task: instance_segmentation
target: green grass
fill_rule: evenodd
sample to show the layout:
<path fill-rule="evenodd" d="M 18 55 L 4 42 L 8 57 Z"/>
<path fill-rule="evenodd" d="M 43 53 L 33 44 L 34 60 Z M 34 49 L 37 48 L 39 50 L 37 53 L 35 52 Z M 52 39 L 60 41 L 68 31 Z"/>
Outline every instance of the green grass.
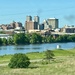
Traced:
<path fill-rule="evenodd" d="M 53 50 L 54 55 L 57 56 L 68 56 L 75 55 L 75 49 L 65 50 L 60 49 L 56 50 Z"/>
<path fill-rule="evenodd" d="M 40 59 L 44 58 L 44 52 L 38 53 L 40 52 L 34 52 L 32 53 L 28 53 L 26 54 L 31 60 L 36 59 Z"/>
<path fill-rule="evenodd" d="M 52 63 L 47 64 L 37 63 L 38 62 L 33 63 L 28 67 L 30 68 L 23 69 L 25 68 L 21 69 L 22 68 L 18 69 L 11 69 L 7 66 L 2 66 L 0 67 L 0 71 L 1 75 L 75 75 L 75 57 L 71 56 L 73 57 L 68 56 L 68 57 L 65 56 L 64 58 L 63 55 L 61 59 L 61 57 L 58 58 L 57 56 L 56 60 L 51 62 Z"/>
<path fill-rule="evenodd" d="M 0 60 L 11 60 L 9 59 L 13 56 L 11 55 L 2 55 L 1 57 L 0 55 Z"/>
<path fill-rule="evenodd" d="M 53 52 L 55 56 L 54 59 L 55 57 L 54 61 L 51 61 L 51 62 L 47 64 L 47 63 L 44 62 L 46 61 L 42 61 L 38 62 L 36 61 L 31 63 L 29 67 L 30 68 L 23 68 L 17 69 L 19 68 L 15 69 L 12 69 L 5 65 L 6 66 L 0 66 L 0 74 L 3 75 L 75 75 L 75 49 L 71 49 L 69 50 L 53 50 Z M 40 53 L 38 52 L 34 52 L 36 53 L 27 53 L 26 55 L 32 60 L 40 59 L 44 58 L 45 53 L 44 52 Z M 3 55 L 5 56 L 0 56 L 0 64 L 9 63 L 9 61 L 12 56 L 13 55 Z"/>
<path fill-rule="evenodd" d="M 0 56 L 0 64 L 7 63 L 9 63 L 10 59 L 11 59 L 12 55 L 4 55 Z"/>
<path fill-rule="evenodd" d="M 75 49 L 66 50 L 58 49 L 59 50 L 55 49 L 57 50 L 53 50 L 53 52 L 56 58 L 56 56 L 75 56 Z M 29 53 L 25 54 L 32 60 L 37 59 L 43 59 L 45 56 L 45 52 L 39 52 L 41 53 L 37 52 L 31 52 L 33 53 Z M 2 55 L 4 56 L 0 56 L 0 63 L 7 62 L 9 62 L 11 58 L 13 55 Z"/>
<path fill-rule="evenodd" d="M 75 49 L 66 50 L 60 49 L 55 49 L 57 50 L 52 50 L 55 56 L 74 56 L 75 54 Z M 27 53 L 26 55 L 31 59 L 41 59 L 45 57 L 45 52 L 40 52 L 42 53 L 36 52 L 32 52 L 34 53 Z"/>

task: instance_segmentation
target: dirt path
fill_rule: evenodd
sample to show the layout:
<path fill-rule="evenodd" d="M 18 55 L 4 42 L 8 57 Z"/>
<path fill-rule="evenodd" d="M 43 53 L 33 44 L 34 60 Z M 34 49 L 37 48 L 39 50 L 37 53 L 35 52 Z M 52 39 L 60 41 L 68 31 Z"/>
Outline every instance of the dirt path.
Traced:
<path fill-rule="evenodd" d="M 9 64 L 7 63 L 2 63 L 4 64 L 0 64 L 0 66 L 7 66 Z"/>
<path fill-rule="evenodd" d="M 43 60 L 41 59 L 38 59 L 34 60 L 30 60 L 30 62 L 38 62 Z M 1 62 L 0 66 L 7 66 L 8 64 L 9 63 L 4 63 L 2 64 Z"/>

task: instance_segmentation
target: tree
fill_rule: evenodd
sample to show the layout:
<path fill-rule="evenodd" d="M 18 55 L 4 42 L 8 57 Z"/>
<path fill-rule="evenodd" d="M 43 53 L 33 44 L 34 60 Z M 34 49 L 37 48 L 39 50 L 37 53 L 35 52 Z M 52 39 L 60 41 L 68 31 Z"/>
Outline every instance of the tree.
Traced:
<path fill-rule="evenodd" d="M 24 54 L 21 53 L 17 54 L 18 53 L 14 54 L 10 61 L 11 62 L 7 65 L 11 68 L 27 68 L 29 66 L 30 62 L 28 57 Z"/>
<path fill-rule="evenodd" d="M 47 43 L 47 37 L 42 37 L 42 41 L 43 43 Z"/>
<path fill-rule="evenodd" d="M 19 44 L 19 35 L 17 34 L 16 33 L 13 37 L 14 41 L 14 44 Z"/>
<path fill-rule="evenodd" d="M 31 38 L 30 34 L 25 34 L 25 38 L 26 44 L 30 44 L 30 36 Z"/>
<path fill-rule="evenodd" d="M 42 43 L 42 36 L 40 34 L 34 33 L 33 33 L 31 37 L 30 42 L 32 44 Z"/>
<path fill-rule="evenodd" d="M 0 37 L 0 45 L 4 44 L 3 43 L 2 39 Z"/>
<path fill-rule="evenodd" d="M 13 39 L 11 38 L 8 39 L 8 44 L 13 44 Z"/>
<path fill-rule="evenodd" d="M 68 38 L 70 42 L 75 42 L 75 35 L 70 35 Z"/>
<path fill-rule="evenodd" d="M 6 38 L 3 38 L 2 41 L 3 41 L 3 45 L 7 45 L 8 43 Z"/>
<path fill-rule="evenodd" d="M 47 38 L 47 42 L 50 43 L 51 43 L 55 42 L 55 38 L 54 40 L 53 36 L 48 36 Z"/>
<path fill-rule="evenodd" d="M 27 39 L 24 33 L 19 33 L 21 34 L 15 34 L 14 37 L 14 43 L 17 44 L 26 44 L 27 42 L 27 40 L 25 39 Z"/>
<path fill-rule="evenodd" d="M 69 40 L 68 39 L 69 35 L 59 35 L 61 36 L 57 37 L 55 41 L 58 42 L 68 42 Z"/>
<path fill-rule="evenodd" d="M 49 60 L 49 62 L 52 58 L 53 60 L 54 55 L 52 51 L 51 50 L 47 50 L 46 52 L 45 50 L 45 59 Z"/>

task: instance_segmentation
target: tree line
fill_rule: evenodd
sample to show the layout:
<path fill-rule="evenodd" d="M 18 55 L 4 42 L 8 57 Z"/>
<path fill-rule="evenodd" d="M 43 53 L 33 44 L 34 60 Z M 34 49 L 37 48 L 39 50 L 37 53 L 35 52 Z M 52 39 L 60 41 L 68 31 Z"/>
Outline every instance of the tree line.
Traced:
<path fill-rule="evenodd" d="M 54 36 L 53 35 L 45 36 L 41 36 L 40 34 L 34 33 L 30 34 L 18 33 L 20 34 L 15 34 L 12 36 L 13 37 L 8 39 L 4 38 L 0 38 L 0 45 L 11 45 L 9 44 L 14 45 L 20 45 L 31 44 L 35 44 L 48 43 L 55 43 L 60 42 L 58 43 L 67 42 L 75 42 L 75 35 L 60 35 L 54 38 Z"/>

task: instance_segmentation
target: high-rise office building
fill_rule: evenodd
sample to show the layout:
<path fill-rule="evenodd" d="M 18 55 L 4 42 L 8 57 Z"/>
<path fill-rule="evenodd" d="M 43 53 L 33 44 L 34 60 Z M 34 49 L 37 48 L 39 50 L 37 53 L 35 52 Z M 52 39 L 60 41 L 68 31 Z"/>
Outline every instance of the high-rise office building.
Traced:
<path fill-rule="evenodd" d="M 32 22 L 32 17 L 31 16 L 28 16 L 26 17 L 25 28 L 26 31 L 37 29 L 38 29 L 39 19 L 39 17 L 37 16 L 35 16 L 33 21 Z"/>
<path fill-rule="evenodd" d="M 54 29 L 58 28 L 58 19 L 54 18 L 49 18 L 51 19 L 47 19 L 47 23 L 48 22 L 50 28 Z"/>
<path fill-rule="evenodd" d="M 25 29 L 26 31 L 31 30 L 34 28 L 34 24 L 33 21 L 28 21 L 30 22 L 26 21 L 25 24 Z"/>
<path fill-rule="evenodd" d="M 39 25 L 39 16 L 34 16 L 34 22 L 37 22 Z"/>
<path fill-rule="evenodd" d="M 45 19 L 43 23 L 44 25 L 44 29 L 48 29 L 49 27 L 48 23 Z"/>
<path fill-rule="evenodd" d="M 26 20 L 27 22 L 32 21 L 32 16 L 26 16 Z"/>
<path fill-rule="evenodd" d="M 28 23 L 26 20 L 25 25 L 25 30 L 27 31 L 31 30 L 38 29 L 38 27 L 37 22 L 29 21 Z"/>

